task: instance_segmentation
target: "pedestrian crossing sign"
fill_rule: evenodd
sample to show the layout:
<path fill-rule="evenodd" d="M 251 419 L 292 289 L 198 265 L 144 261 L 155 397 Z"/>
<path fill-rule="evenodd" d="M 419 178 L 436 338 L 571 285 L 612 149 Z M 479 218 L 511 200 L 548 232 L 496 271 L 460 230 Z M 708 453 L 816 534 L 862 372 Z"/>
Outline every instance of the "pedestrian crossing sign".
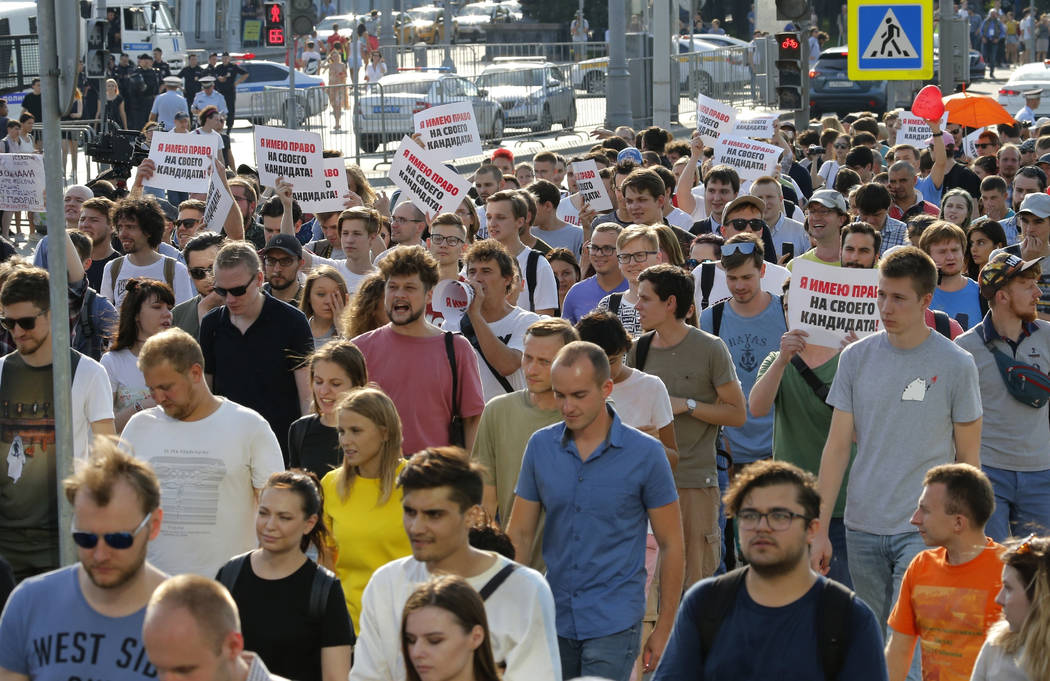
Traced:
<path fill-rule="evenodd" d="M 933 78 L 933 0 L 848 0 L 848 75 L 851 80 L 924 80 Z"/>

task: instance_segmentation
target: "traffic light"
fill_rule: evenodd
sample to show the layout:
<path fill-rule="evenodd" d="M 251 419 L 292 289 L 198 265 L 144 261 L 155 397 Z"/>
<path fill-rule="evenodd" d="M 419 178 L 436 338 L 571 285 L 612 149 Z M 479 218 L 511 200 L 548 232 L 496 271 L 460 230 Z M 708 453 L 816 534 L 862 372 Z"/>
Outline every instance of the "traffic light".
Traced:
<path fill-rule="evenodd" d="M 810 0 L 776 0 L 776 17 L 778 21 L 785 20 L 793 22 L 803 18 L 808 18 L 812 11 Z"/>
<path fill-rule="evenodd" d="M 106 77 L 106 67 L 109 55 L 106 50 L 108 23 L 105 19 L 88 22 L 87 39 L 87 50 L 85 62 L 85 76 L 92 79 Z"/>
<path fill-rule="evenodd" d="M 802 89 L 803 81 L 802 46 L 799 32 L 787 32 L 775 34 L 778 48 L 778 57 L 775 63 L 778 70 L 779 84 L 776 89 L 779 109 L 787 111 L 794 111 L 802 108 Z"/>
<path fill-rule="evenodd" d="M 286 45 L 285 34 L 285 16 L 283 3 L 277 2 L 269 2 L 265 4 L 265 15 L 266 21 L 264 31 L 264 41 L 267 46 L 276 47 L 282 47 Z"/>
<path fill-rule="evenodd" d="M 312 0 L 290 0 L 289 15 L 291 23 L 291 30 L 293 35 L 303 36 L 311 34 L 317 21 L 316 11 Z"/>

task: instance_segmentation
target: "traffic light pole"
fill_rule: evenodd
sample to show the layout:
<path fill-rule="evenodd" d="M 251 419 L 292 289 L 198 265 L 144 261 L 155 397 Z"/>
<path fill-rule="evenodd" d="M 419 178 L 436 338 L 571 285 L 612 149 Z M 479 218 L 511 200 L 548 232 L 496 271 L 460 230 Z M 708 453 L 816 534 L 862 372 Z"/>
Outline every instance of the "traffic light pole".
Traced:
<path fill-rule="evenodd" d="M 954 50 L 957 46 L 953 43 L 956 36 L 953 23 L 953 3 L 949 0 L 939 0 L 940 12 L 939 30 L 940 34 L 939 47 L 939 77 L 941 93 L 945 96 L 952 94 L 955 90 L 955 73 Z M 968 53 L 963 57 L 968 60 Z"/>
<path fill-rule="evenodd" d="M 108 20 L 106 16 L 107 11 L 106 6 L 106 0 L 97 0 L 96 7 L 96 17 L 100 20 L 107 20 L 107 29 L 104 39 L 104 48 L 106 51 L 106 56 L 104 60 L 102 74 L 99 79 L 98 94 L 98 107 L 99 129 L 100 133 L 104 133 L 106 129 L 107 116 L 106 118 L 108 100 L 106 92 L 106 72 L 111 54 L 108 50 Z"/>
<path fill-rule="evenodd" d="M 292 38 L 291 43 L 287 40 L 292 34 L 290 12 L 284 11 L 285 27 L 285 41 L 288 46 L 287 48 L 289 71 L 289 85 L 286 106 L 287 115 L 286 120 L 286 127 L 293 130 L 297 129 L 296 103 L 295 90 L 295 79 L 296 65 L 295 60 L 297 48 L 297 38 Z"/>
<path fill-rule="evenodd" d="M 794 22 L 799 32 L 799 39 L 801 51 L 800 70 L 800 90 L 801 100 L 800 109 L 795 111 L 794 120 L 797 133 L 807 130 L 809 125 L 810 101 L 809 72 L 810 54 L 808 36 L 810 23 L 809 16 L 805 18 Z"/>

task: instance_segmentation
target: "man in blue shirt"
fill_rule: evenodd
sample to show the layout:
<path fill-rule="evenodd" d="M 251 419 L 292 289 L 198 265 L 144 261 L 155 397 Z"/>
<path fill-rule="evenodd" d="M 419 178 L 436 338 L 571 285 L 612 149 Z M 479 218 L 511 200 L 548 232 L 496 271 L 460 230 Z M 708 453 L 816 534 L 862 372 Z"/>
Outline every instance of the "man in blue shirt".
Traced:
<path fill-rule="evenodd" d="M 968 329 L 979 322 L 983 315 L 979 288 L 976 282 L 964 275 L 967 240 L 965 232 L 957 226 L 946 221 L 937 221 L 925 229 L 917 245 L 932 258 L 938 269 L 939 281 L 934 291 L 930 309 L 941 310 L 957 321 L 964 330 Z"/>
<path fill-rule="evenodd" d="M 736 681 L 753 681 L 773 679 L 825 679 L 819 629 L 822 607 L 827 607 L 822 594 L 829 580 L 813 571 L 808 564 L 808 547 L 820 522 L 817 518 L 820 502 L 813 476 L 784 461 L 762 461 L 747 467 L 737 475 L 726 497 L 727 514 L 737 519 L 741 551 L 749 564 L 728 609 L 717 623 L 710 650 L 704 652 L 701 635 L 703 620 L 709 616 L 715 579 L 706 579 L 690 589 L 683 600 L 671 637 L 653 681 L 703 681 L 707 679 L 732 679 Z M 860 598 L 853 598 L 849 606 L 847 644 L 838 673 L 826 677 L 854 681 L 886 681 L 887 673 L 880 632 L 873 612 Z"/>
<path fill-rule="evenodd" d="M 191 107 L 191 111 L 194 115 L 198 115 L 202 110 L 208 106 L 216 106 L 220 114 L 227 115 L 228 109 L 226 98 L 215 90 L 215 80 L 214 76 L 208 75 L 198 79 L 203 89 L 196 94 Z"/>
<path fill-rule="evenodd" d="M 666 643 L 683 584 L 684 556 L 681 516 L 673 477 L 660 441 L 623 424 L 613 408 L 605 403 L 613 388 L 608 360 L 603 350 L 595 344 L 578 341 L 567 344 L 555 358 L 551 372 L 552 387 L 564 421 L 537 431 L 530 439 L 525 452 L 508 529 L 517 555 L 528 556 L 542 509 L 545 513 L 543 555 L 556 605 L 556 619 L 563 677 L 595 676 L 620 681 L 630 678 L 640 646 L 640 623 L 644 613 L 646 520 L 650 522 L 661 552 L 660 579 L 660 616 L 643 649 L 643 670 L 654 670 Z"/>
<path fill-rule="evenodd" d="M 595 274 L 573 285 L 567 293 L 562 306 L 562 316 L 574 324 L 586 314 L 596 308 L 601 300 L 612 293 L 628 291 L 629 285 L 620 270 L 616 256 L 616 243 L 622 228 L 617 222 L 606 222 L 595 227 L 591 240 L 585 245 Z"/>

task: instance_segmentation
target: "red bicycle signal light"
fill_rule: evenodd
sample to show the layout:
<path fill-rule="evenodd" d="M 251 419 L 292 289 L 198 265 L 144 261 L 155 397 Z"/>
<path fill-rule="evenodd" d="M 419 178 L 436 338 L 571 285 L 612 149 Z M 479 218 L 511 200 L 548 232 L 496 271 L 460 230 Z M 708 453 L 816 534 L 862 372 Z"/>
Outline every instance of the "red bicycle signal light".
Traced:
<path fill-rule="evenodd" d="M 784 49 L 788 49 L 792 50 L 800 48 L 800 44 L 798 40 L 793 37 L 789 36 L 781 42 L 780 47 Z"/>

